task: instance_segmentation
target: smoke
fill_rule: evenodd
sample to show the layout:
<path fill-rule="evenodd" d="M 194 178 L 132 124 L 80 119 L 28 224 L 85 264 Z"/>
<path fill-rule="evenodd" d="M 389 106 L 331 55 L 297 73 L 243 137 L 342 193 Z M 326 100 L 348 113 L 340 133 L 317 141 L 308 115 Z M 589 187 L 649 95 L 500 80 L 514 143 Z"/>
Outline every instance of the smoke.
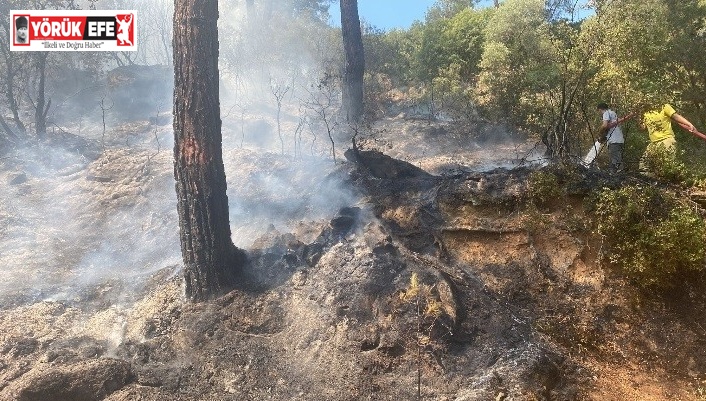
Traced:
<path fill-rule="evenodd" d="M 75 242 L 77 228 L 76 224 L 78 209 L 66 206 L 77 196 L 70 181 L 75 173 L 85 167 L 87 160 L 65 151 L 46 151 L 46 149 L 24 149 L 8 156 L 3 164 L 2 179 L 8 189 L 1 194 L 0 211 L 0 219 L 2 226 L 0 248 L 0 262 L 4 267 L 4 279 L 0 284 L 0 293 L 15 292 L 19 295 L 31 297 L 43 292 L 46 287 L 60 280 L 65 265 L 73 263 L 69 260 L 75 256 L 76 252 L 69 252 L 64 245 Z M 68 185 L 59 185 L 51 178 L 68 180 Z M 43 184 L 47 178 L 55 182 L 48 185 Z M 43 158 L 39 154 L 47 156 Z"/>
<path fill-rule="evenodd" d="M 281 232 L 292 232 L 303 223 L 315 223 L 325 220 L 330 220 L 341 207 L 349 206 L 357 202 L 356 196 L 344 186 L 339 176 L 334 171 L 334 166 L 331 160 L 313 157 L 300 160 L 272 153 L 259 153 L 253 150 L 244 149 L 227 151 L 227 171 L 229 190 L 230 215 L 234 244 L 247 248 L 261 235 L 265 234 L 271 225 Z"/>
<path fill-rule="evenodd" d="M 129 304 L 143 288 L 149 276 L 160 270 L 173 270 L 181 262 L 170 149 L 174 137 L 169 127 L 172 90 L 171 66 L 132 65 L 115 68 L 115 64 L 145 64 L 170 62 L 171 56 L 146 53 L 159 51 L 143 37 L 139 52 L 119 54 L 93 53 L 53 53 L 48 60 L 46 96 L 52 100 L 48 118 L 48 135 L 41 142 L 31 138 L 29 147 L 12 150 L 0 164 L 0 181 L 8 188 L 0 196 L 0 261 L 5 279 L 0 284 L 0 309 L 19 303 L 47 300 L 67 302 L 88 308 L 120 303 Z M 156 19 L 171 21 L 171 10 L 155 12 L 169 2 L 155 0 L 133 4 L 141 17 L 140 32 L 149 33 L 156 28 Z M 117 2 L 102 2 L 106 9 L 131 8 Z M 28 112 L 23 118 L 31 129 L 31 117 Z M 166 38 L 153 35 L 151 41 Z"/>
<path fill-rule="evenodd" d="M 95 288 L 109 281 L 118 282 L 115 286 L 122 291 L 132 292 L 140 288 L 140 277 L 146 277 L 160 269 L 178 263 L 176 215 L 169 156 L 166 152 L 152 158 L 148 166 L 147 155 L 141 152 L 131 153 L 124 150 L 109 150 L 96 160 L 89 160 L 85 156 L 57 147 L 38 146 L 14 151 L 0 168 L 0 179 L 6 181 L 8 190 L 2 193 L 0 205 L 0 263 L 4 268 L 4 279 L 0 285 L 0 306 L 13 301 L 61 300 L 80 301 L 95 297 Z"/>
<path fill-rule="evenodd" d="M 336 174 L 328 133 L 340 134 L 341 126 L 336 117 L 340 94 L 335 86 L 321 86 L 326 77 L 339 74 L 334 66 L 340 65 L 341 50 L 340 35 L 328 26 L 326 16 L 294 9 L 290 2 L 272 1 L 257 1 L 252 8 L 245 9 L 244 3 L 234 7 L 221 8 L 222 16 L 219 22 L 221 54 L 220 62 L 224 160 L 227 175 L 231 225 L 234 244 L 247 248 L 273 225 L 281 232 L 290 232 L 303 223 L 329 220 L 340 208 L 355 203 L 357 199 Z M 336 156 L 340 159 L 349 142 L 337 143 Z M 318 112 L 325 109 L 327 113 L 324 120 Z"/>
<path fill-rule="evenodd" d="M 48 138 L 36 145 L 11 151 L 0 162 L 0 181 L 7 189 L 0 194 L 0 260 L 4 279 L 0 283 L 0 309 L 43 300 L 67 302 L 87 308 L 124 307 L 138 299 L 150 277 L 159 272 L 177 273 L 181 266 L 172 159 L 173 135 L 171 128 L 172 67 L 129 65 L 118 67 L 97 75 L 86 72 L 77 54 L 73 63 L 57 64 L 48 77 L 48 93 L 53 100 Z M 337 57 L 336 40 L 327 25 L 309 14 L 290 13 L 278 2 L 261 2 L 248 14 L 241 3 L 223 8 L 219 22 L 221 43 L 221 101 L 223 125 L 223 142 L 233 242 L 246 249 L 272 226 L 283 232 L 296 230 L 301 224 L 317 224 L 331 219 L 340 208 L 357 202 L 357 198 L 341 181 L 333 161 L 326 125 L 337 130 L 333 103 L 329 119 L 324 122 L 304 106 L 320 93 L 319 83 Z M 138 13 L 161 9 L 163 1 L 135 4 Z M 133 61 L 164 60 L 165 55 L 140 55 Z M 336 157 L 341 158 L 345 146 L 341 145 Z"/>
<path fill-rule="evenodd" d="M 155 272 L 178 272 L 181 264 L 172 158 L 173 134 L 170 123 L 173 84 L 170 66 L 123 65 L 98 77 L 81 73 L 78 60 L 73 67 L 55 70 L 49 80 L 54 101 L 50 139 L 33 147 L 16 150 L 0 161 L 0 181 L 8 187 L 0 196 L 0 263 L 4 268 L 4 279 L 0 284 L 0 309 L 22 301 L 53 300 L 114 305 L 133 301 Z M 341 56 L 340 35 L 312 13 L 291 12 L 283 1 L 255 1 L 255 7 L 246 11 L 244 1 L 223 8 L 219 22 L 223 149 L 228 188 L 232 242 L 246 249 L 272 226 L 281 232 L 295 232 L 303 225 L 316 226 L 331 219 L 340 208 L 358 203 L 358 197 L 345 183 L 334 162 L 329 135 L 336 139 L 335 157 L 340 160 L 349 143 L 343 125 L 336 116 L 341 96 L 336 81 Z M 403 132 L 407 142 L 393 138 L 384 152 L 413 163 L 433 173 L 470 166 L 476 170 L 511 165 L 527 151 L 511 140 L 493 154 L 477 133 L 436 132 L 427 124 L 392 119 L 381 131 Z M 142 2 L 133 5 L 141 14 L 154 8 Z M 168 60 L 164 54 L 139 56 L 145 60 Z M 509 137 L 508 133 L 496 130 L 484 136 L 499 138 Z"/>

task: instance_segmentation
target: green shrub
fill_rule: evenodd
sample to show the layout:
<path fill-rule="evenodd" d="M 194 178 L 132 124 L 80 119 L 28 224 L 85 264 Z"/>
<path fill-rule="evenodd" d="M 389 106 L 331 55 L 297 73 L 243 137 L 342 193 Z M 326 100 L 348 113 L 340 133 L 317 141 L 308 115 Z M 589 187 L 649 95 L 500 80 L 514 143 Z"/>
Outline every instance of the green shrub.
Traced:
<path fill-rule="evenodd" d="M 673 196 L 652 187 L 627 186 L 617 190 L 604 190 L 600 193 L 596 212 L 598 224 L 598 232 L 603 238 L 605 248 L 604 257 L 643 287 L 670 287 L 676 284 L 681 274 L 691 271 L 700 271 L 704 269 L 706 226 L 702 218 L 690 207 Z"/>
<path fill-rule="evenodd" d="M 670 149 L 663 146 L 652 146 L 647 148 L 642 160 L 645 169 L 652 173 L 658 178 L 670 183 L 691 185 L 695 178 L 691 172 L 681 160 L 680 153 L 673 148 Z"/>
<path fill-rule="evenodd" d="M 528 194 L 531 202 L 539 207 L 546 206 L 550 201 L 559 197 L 562 193 L 557 176 L 551 172 L 547 171 L 534 171 L 529 175 L 528 182 Z"/>
<path fill-rule="evenodd" d="M 679 156 L 688 170 L 694 177 L 694 185 L 698 185 L 701 186 L 706 179 L 706 160 L 703 156 L 706 151 L 706 142 L 690 134 L 685 133 L 684 130 L 680 130 L 677 134 L 677 146 L 679 150 Z"/>
<path fill-rule="evenodd" d="M 530 203 L 524 212 L 521 218 L 521 227 L 525 230 L 530 234 L 535 234 L 544 231 L 550 223 L 549 218 L 542 213 L 533 203 Z"/>
<path fill-rule="evenodd" d="M 624 137 L 625 139 L 623 155 L 623 160 L 625 167 L 628 171 L 638 171 L 641 158 L 645 151 L 648 139 L 647 134 L 641 130 L 637 128 L 634 121 L 630 121 L 625 125 L 623 127 Z M 606 148 L 603 152 L 608 160 L 609 158 L 609 152 Z"/>

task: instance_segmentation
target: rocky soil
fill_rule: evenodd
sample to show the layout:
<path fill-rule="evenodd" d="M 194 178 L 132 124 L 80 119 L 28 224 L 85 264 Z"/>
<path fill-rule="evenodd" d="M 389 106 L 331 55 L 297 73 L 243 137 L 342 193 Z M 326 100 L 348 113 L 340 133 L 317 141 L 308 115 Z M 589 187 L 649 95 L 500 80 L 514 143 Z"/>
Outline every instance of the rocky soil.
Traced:
<path fill-rule="evenodd" d="M 105 150 L 95 141 L 57 153 L 58 144 L 17 151 L 0 161 L 0 181 L 6 190 L 0 210 L 0 264 L 4 270 L 0 298 L 0 399 L 30 401 L 259 400 L 706 400 L 706 291 L 698 279 L 671 294 L 645 294 L 599 261 L 600 246 L 585 199 L 592 188 L 621 185 L 622 181 L 595 171 L 576 169 L 573 174 L 558 173 L 566 195 L 538 208 L 529 207 L 528 177 L 535 169 L 552 169 L 535 156 L 534 144 L 479 126 L 477 132 L 456 132 L 450 125 L 398 118 L 380 121 L 358 151 L 339 155 L 336 165 L 325 156 L 326 150 L 291 156 L 262 146 L 261 138 L 242 138 L 234 127 L 224 147 L 234 240 L 251 258 L 238 288 L 211 303 L 189 304 L 183 298 L 174 196 L 168 127 L 134 124 L 111 132 L 117 139 Z M 37 155 L 61 155 L 41 164 Z M 162 138 L 161 151 L 155 152 L 153 138 Z"/>

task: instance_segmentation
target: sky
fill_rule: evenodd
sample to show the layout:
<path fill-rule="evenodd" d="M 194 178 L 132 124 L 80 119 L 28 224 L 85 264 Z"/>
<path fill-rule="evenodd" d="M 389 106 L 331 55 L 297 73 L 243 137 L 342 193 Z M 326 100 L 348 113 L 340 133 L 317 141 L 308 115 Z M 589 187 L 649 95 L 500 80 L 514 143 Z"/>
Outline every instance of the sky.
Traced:
<path fill-rule="evenodd" d="M 359 17 L 371 25 L 388 31 L 395 28 L 409 28 L 415 20 L 424 21 L 425 15 L 427 11 L 437 0 L 358 0 Z M 333 2 L 330 7 L 331 25 L 340 26 L 340 9 L 337 2 Z M 492 0 L 481 0 L 477 3 L 477 7 L 488 7 L 494 4 Z M 582 11 L 579 15 L 579 19 L 587 16 L 592 12 L 588 11 Z"/>
<path fill-rule="evenodd" d="M 389 30 L 395 28 L 408 28 L 416 20 L 423 20 L 427 9 L 433 5 L 436 0 L 358 0 L 359 14 L 360 18 L 372 25 L 382 29 Z M 336 7 L 332 6 L 332 10 L 336 12 L 336 16 L 340 21 L 339 10 L 333 10 Z"/>
<path fill-rule="evenodd" d="M 385 30 L 397 28 L 409 28 L 414 21 L 418 20 L 423 21 L 427 10 L 437 1 L 435 0 L 358 0 L 359 17 L 372 25 Z M 333 25 L 340 26 L 340 10 L 337 3 L 332 3 L 330 10 Z M 485 6 L 493 4 L 492 0 L 484 0 L 479 3 L 480 6 Z"/>

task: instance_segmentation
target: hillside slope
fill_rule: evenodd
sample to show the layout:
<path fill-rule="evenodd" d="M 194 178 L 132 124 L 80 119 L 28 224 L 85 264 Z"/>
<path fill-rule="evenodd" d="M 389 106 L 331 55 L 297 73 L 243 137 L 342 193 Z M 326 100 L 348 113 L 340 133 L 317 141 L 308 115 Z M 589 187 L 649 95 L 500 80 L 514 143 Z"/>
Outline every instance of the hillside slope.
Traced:
<path fill-rule="evenodd" d="M 612 177 L 578 169 L 574 175 L 538 165 L 504 169 L 531 152 L 532 143 L 472 140 L 443 126 L 395 118 L 379 123 L 377 137 L 358 152 L 347 151 L 345 162 L 308 164 L 254 147 L 227 147 L 225 151 L 235 240 L 249 252 L 251 262 L 238 289 L 210 303 L 185 304 L 179 271 L 170 155 L 165 151 L 155 154 L 127 147 L 103 151 L 96 159 L 68 156 L 37 170 L 4 160 L 0 175 L 10 190 L 0 212 L 4 245 L 0 251 L 8 274 L 0 305 L 0 400 L 189 400 L 700 400 L 706 391 L 706 298 L 696 282 L 671 295 L 645 294 L 598 261 L 601 243 L 595 235 L 585 199 L 592 189 L 622 184 Z M 538 208 L 529 207 L 529 175 L 538 169 L 556 174 L 566 194 Z M 60 219 L 66 199 L 71 198 L 71 226 Z M 45 208 L 53 219 L 31 207 L 32 201 Z"/>

